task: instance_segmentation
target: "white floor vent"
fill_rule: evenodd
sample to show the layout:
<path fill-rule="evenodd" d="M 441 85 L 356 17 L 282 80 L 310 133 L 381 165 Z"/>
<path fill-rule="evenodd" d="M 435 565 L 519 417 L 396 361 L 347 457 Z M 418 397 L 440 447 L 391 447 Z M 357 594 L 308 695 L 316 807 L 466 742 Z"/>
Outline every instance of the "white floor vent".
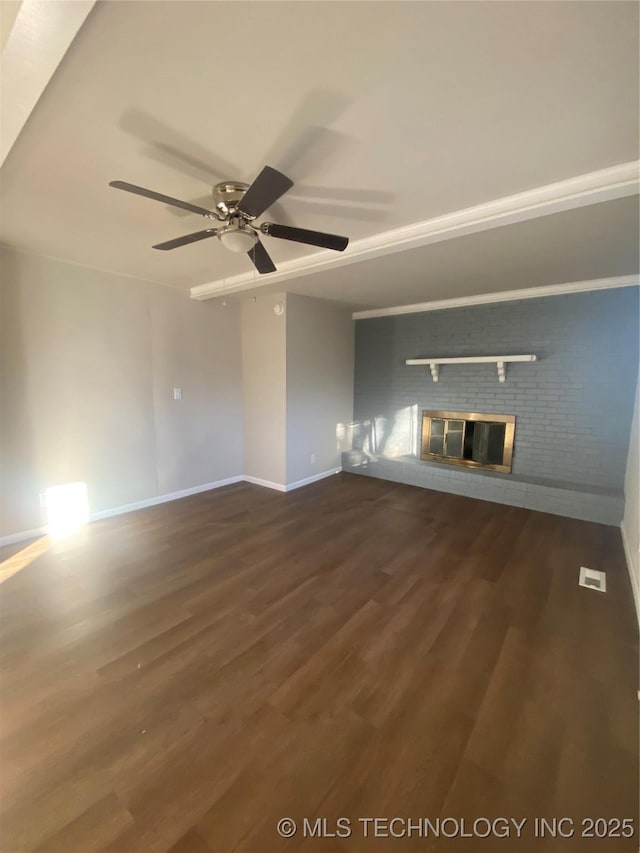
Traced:
<path fill-rule="evenodd" d="M 606 592 L 606 573 L 604 572 L 585 567 L 580 567 L 579 585 L 585 587 L 591 588 L 601 592 Z"/>

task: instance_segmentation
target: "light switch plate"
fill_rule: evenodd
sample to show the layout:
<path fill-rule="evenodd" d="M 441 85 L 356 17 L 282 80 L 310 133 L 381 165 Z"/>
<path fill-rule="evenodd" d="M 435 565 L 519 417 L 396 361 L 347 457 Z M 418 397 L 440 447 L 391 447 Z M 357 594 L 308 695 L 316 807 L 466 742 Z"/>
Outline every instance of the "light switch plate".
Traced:
<path fill-rule="evenodd" d="M 182 388 L 180 387 L 174 387 L 173 390 L 173 396 L 174 400 L 181 400 L 182 398 Z"/>

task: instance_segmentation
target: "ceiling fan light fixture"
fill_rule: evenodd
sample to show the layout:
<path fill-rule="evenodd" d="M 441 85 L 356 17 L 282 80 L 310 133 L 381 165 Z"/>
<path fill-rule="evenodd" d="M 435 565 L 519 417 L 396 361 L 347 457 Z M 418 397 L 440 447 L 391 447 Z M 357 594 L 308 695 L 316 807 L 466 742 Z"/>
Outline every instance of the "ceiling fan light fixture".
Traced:
<path fill-rule="evenodd" d="M 254 246 L 258 239 L 257 235 L 250 230 L 233 225 L 220 229 L 217 236 L 224 247 L 233 252 L 239 254 L 243 254 L 249 252 Z"/>

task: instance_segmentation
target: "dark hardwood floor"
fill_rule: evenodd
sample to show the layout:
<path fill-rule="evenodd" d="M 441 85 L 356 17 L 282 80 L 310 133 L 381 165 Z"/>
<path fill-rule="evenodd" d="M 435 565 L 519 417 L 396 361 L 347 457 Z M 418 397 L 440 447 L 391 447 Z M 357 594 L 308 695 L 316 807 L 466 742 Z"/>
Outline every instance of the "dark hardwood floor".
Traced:
<path fill-rule="evenodd" d="M 579 851 L 638 851 L 638 635 L 618 529 L 344 474 L 285 495 L 244 483 L 90 525 L 68 540 L 3 550 L 2 617 L 1 843 L 4 853 L 22 851 L 139 853 L 370 853 L 403 851 Z M 520 836 L 479 838 L 486 824 L 471 838 L 474 818 L 528 818 Z M 584 817 L 612 819 L 597 830 L 616 833 L 615 819 L 634 819 L 635 838 L 581 838 Z M 351 819 L 350 837 L 304 837 L 303 819 L 325 818 L 328 833 L 340 817 Z M 574 838 L 536 838 L 534 818 L 572 818 Z M 606 595 L 576 585 L 580 564 L 608 571 Z M 415 827 L 421 818 L 451 818 L 439 840 Z M 384 837 L 385 825 L 357 822 L 367 817 L 399 818 L 392 830 L 412 837 Z M 294 838 L 279 837 L 275 824 L 286 816 L 299 822 Z"/>

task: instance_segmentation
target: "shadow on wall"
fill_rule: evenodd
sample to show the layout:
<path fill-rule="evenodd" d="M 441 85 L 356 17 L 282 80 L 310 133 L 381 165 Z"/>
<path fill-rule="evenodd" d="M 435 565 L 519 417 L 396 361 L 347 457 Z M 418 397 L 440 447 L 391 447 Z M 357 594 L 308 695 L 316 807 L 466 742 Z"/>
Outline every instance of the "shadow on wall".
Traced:
<path fill-rule="evenodd" d="M 352 426 L 352 447 L 357 458 L 365 460 L 366 454 L 391 458 L 406 456 L 417 456 L 419 452 L 418 405 L 412 404 L 399 408 L 388 404 L 393 398 L 399 379 L 398 370 L 403 368 L 405 339 L 396 334 L 399 322 L 405 322 L 400 318 L 393 317 L 356 322 L 355 338 L 356 350 L 355 354 L 356 378 L 354 393 L 354 422 Z M 359 380 L 357 365 L 367 363 L 366 374 Z"/>
<path fill-rule="evenodd" d="M 371 455 L 377 455 L 392 458 L 404 456 L 419 456 L 420 434 L 418 412 L 418 405 L 414 404 L 402 408 L 390 417 L 383 415 L 357 421 L 351 424 L 352 449 Z"/>

